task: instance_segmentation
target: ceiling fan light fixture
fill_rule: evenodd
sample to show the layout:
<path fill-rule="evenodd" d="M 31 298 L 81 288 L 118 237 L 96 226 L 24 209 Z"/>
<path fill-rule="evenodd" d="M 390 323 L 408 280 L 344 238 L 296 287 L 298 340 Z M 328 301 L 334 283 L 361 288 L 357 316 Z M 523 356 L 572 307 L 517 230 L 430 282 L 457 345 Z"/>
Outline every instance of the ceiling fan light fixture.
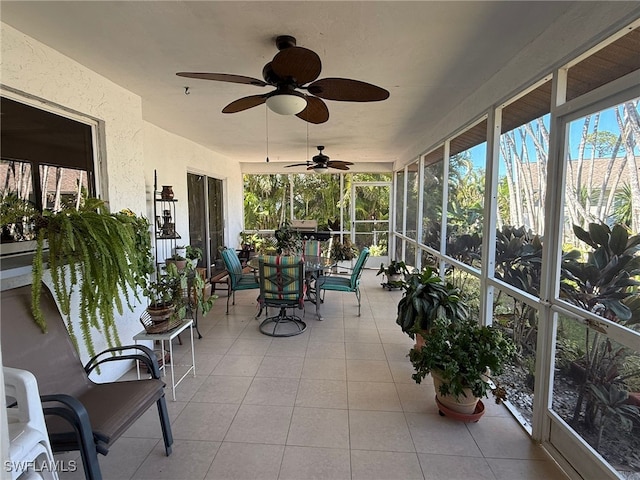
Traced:
<path fill-rule="evenodd" d="M 316 165 L 318 166 L 314 166 L 313 171 L 317 174 L 321 174 L 328 173 L 329 168 L 327 166 L 323 165 Z"/>
<path fill-rule="evenodd" d="M 307 102 L 303 95 L 297 92 L 293 92 L 281 93 L 277 92 L 268 97 L 266 101 L 267 107 L 274 112 L 281 115 L 295 115 L 303 111 L 307 107 Z"/>

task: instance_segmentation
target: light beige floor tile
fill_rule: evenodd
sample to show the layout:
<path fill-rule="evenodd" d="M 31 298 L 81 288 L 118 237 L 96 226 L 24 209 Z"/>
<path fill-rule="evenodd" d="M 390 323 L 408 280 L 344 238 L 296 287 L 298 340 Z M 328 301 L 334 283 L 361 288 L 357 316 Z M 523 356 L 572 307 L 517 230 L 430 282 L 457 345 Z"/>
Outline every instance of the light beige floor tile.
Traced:
<path fill-rule="evenodd" d="M 380 344 L 381 342 L 380 337 L 374 323 L 372 322 L 367 322 L 366 326 L 363 324 L 353 325 L 354 324 L 345 325 L 345 343 L 359 343 Z"/>
<path fill-rule="evenodd" d="M 262 335 L 263 339 L 247 339 L 240 337 L 232 344 L 227 353 L 227 355 L 237 355 L 260 356 L 264 355 L 267 351 L 271 343 L 271 338 L 264 335 Z"/>
<path fill-rule="evenodd" d="M 306 358 L 324 359 L 328 358 L 345 359 L 345 344 L 342 342 L 329 342 L 310 340 L 306 352 Z"/>
<path fill-rule="evenodd" d="M 302 379 L 301 378 L 295 404 L 296 406 L 307 407 L 330 408 L 346 409 L 348 407 L 347 396 L 347 383 L 343 380 Z"/>
<path fill-rule="evenodd" d="M 290 428 L 287 440 L 287 445 L 291 445 L 315 447 L 344 448 L 349 449 L 348 410 L 296 407 L 294 410 Z"/>
<path fill-rule="evenodd" d="M 238 411 L 224 440 L 231 442 L 259 443 L 278 444 L 283 445 L 285 444 L 293 410 L 293 407 L 270 406 L 256 405 L 242 405 Z"/>
<path fill-rule="evenodd" d="M 419 385 L 414 383 L 395 383 L 396 388 L 402 407 L 405 412 L 424 413 L 439 413 L 435 399 L 435 390 L 430 380 Z"/>
<path fill-rule="evenodd" d="M 384 350 L 381 343 L 361 343 L 345 343 L 346 355 L 346 359 L 374 360 L 387 361 Z"/>
<path fill-rule="evenodd" d="M 287 378 L 300 378 L 304 362 L 304 357 L 278 356 L 265 356 L 256 374 L 256 377 Z"/>
<path fill-rule="evenodd" d="M 404 452 L 414 452 L 415 448 L 403 413 L 397 412 L 365 411 L 349 410 L 349 420 L 351 440 L 351 448 L 358 450 L 374 450 Z"/>
<path fill-rule="evenodd" d="M 164 453 L 164 447 L 160 445 L 154 449 L 132 477 L 137 480 L 158 480 L 199 479 L 204 478 L 220 445 L 220 442 L 189 441 L 184 440 L 175 440 L 172 453 L 168 458 Z"/>
<path fill-rule="evenodd" d="M 419 453 L 418 456 L 424 475 L 425 480 L 459 479 L 474 480 L 497 480 L 488 464 L 484 458 L 479 458 L 450 455 L 440 455 Z M 515 477 L 509 480 L 517 480 Z"/>
<path fill-rule="evenodd" d="M 278 338 L 274 338 L 269 347 L 266 354 L 268 356 L 301 357 L 305 357 L 308 341 L 308 335 L 306 331 L 305 333 L 294 337 Z"/>
<path fill-rule="evenodd" d="M 152 450 L 158 445 L 163 445 L 161 440 L 154 439 L 120 438 L 109 450 L 109 454 L 105 456 L 98 454 L 98 459 L 100 467 L 104 480 L 112 479 L 117 480 L 127 479 L 131 478 Z M 70 463 L 70 458 L 64 460 L 65 463 L 60 464 L 63 469 L 71 467 L 76 469 L 76 471 L 70 472 L 62 471 L 64 480 L 79 479 L 85 479 L 81 458 L 73 459 L 74 463 Z M 56 455 L 56 460 L 64 458 Z"/>
<path fill-rule="evenodd" d="M 256 373 L 262 361 L 263 357 L 259 356 L 254 356 L 226 355 L 224 358 L 213 371 L 214 375 L 248 376 L 254 376 Z"/>
<path fill-rule="evenodd" d="M 546 459 L 546 455 L 541 446 L 535 444 L 517 422 L 511 418 L 483 416 L 479 422 L 467 424 L 467 427 L 478 445 L 479 445 L 483 455 L 488 458 L 537 459 Z"/>
<path fill-rule="evenodd" d="M 342 359 L 318 359 L 306 358 L 304 364 L 301 378 L 336 380 L 346 380 L 346 360 Z"/>
<path fill-rule="evenodd" d="M 388 343 L 384 343 L 383 345 L 386 357 L 389 362 L 405 362 L 411 364 L 408 358 L 408 354 L 410 350 L 410 346 L 402 344 Z"/>
<path fill-rule="evenodd" d="M 420 453 L 427 453 L 479 457 L 483 457 L 473 438 L 469 433 L 464 423 L 434 414 L 406 413 L 406 417 L 416 450 Z"/>
<path fill-rule="evenodd" d="M 402 411 L 402 407 L 394 383 L 368 382 L 348 382 L 348 399 L 349 409 L 362 410 Z"/>
<path fill-rule="evenodd" d="M 244 404 L 284 406 L 294 406 L 298 388 L 299 379 L 295 378 L 279 378 L 255 377 L 243 401 Z"/>
<path fill-rule="evenodd" d="M 376 322 L 379 330 L 379 334 L 381 339 L 384 344 L 391 343 L 405 345 L 410 348 L 414 345 L 415 341 L 411 339 L 408 335 L 403 332 L 398 325 L 395 325 L 395 321 L 393 327 L 386 321 L 381 322 L 377 320 Z"/>
<path fill-rule="evenodd" d="M 193 396 L 192 402 L 227 403 L 236 404 L 240 404 L 243 400 L 252 382 L 252 378 L 247 376 L 243 377 L 220 375 L 211 375 L 205 379 L 203 383 Z"/>
<path fill-rule="evenodd" d="M 551 480 L 565 480 L 569 478 L 552 460 L 521 460 L 488 458 L 487 461 L 497 480 L 536 480 L 540 479 Z"/>
<path fill-rule="evenodd" d="M 351 457 L 352 480 L 389 480 L 393 479 L 412 480 L 422 480 L 424 479 L 418 458 L 416 453 L 392 452 L 371 451 L 351 450 Z"/>
<path fill-rule="evenodd" d="M 318 448 L 310 447 L 286 446 L 279 479 L 280 480 L 351 480 L 349 451 L 345 449 Z"/>
<path fill-rule="evenodd" d="M 406 383 L 415 384 L 415 382 L 412 378 L 412 376 L 415 372 L 415 371 L 411 363 L 407 360 L 399 362 L 395 361 L 389 361 L 388 363 L 392 374 L 393 380 L 396 384 L 402 383 Z M 425 383 L 423 380 L 423 384 Z"/>
<path fill-rule="evenodd" d="M 321 342 L 322 343 L 344 343 L 344 329 L 336 327 L 335 322 L 331 325 L 326 318 L 320 326 L 316 326 L 311 330 L 309 343 Z"/>
<path fill-rule="evenodd" d="M 267 445 L 240 443 L 224 442 L 220 447 L 204 480 L 277 480 L 285 447 L 281 445 Z"/>
<path fill-rule="evenodd" d="M 352 381 L 389 382 L 394 382 L 387 361 L 372 360 L 367 360 L 347 359 L 347 380 Z"/>
<path fill-rule="evenodd" d="M 178 417 L 172 424 L 173 435 L 175 439 L 214 441 L 222 441 L 240 405 L 234 404 L 201 403 L 191 402 L 184 409 Z"/>

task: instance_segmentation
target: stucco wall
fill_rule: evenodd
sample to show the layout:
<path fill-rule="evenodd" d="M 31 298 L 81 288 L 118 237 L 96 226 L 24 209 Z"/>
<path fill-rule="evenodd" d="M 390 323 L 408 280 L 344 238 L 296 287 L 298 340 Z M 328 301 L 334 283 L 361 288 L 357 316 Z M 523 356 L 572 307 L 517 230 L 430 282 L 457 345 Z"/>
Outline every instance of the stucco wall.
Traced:
<path fill-rule="evenodd" d="M 150 217 L 152 210 L 153 170 L 158 169 L 159 180 L 174 185 L 176 196 L 186 199 L 186 172 L 202 173 L 225 180 L 225 218 L 229 211 L 236 213 L 227 226 L 230 238 L 235 239 L 241 228 L 242 188 L 240 168 L 237 162 L 225 159 L 202 147 L 156 127 L 143 121 L 143 107 L 140 97 L 128 91 L 54 50 L 0 22 L 1 61 L 0 68 L 3 93 L 17 99 L 27 99 L 33 103 L 44 102 L 95 120 L 99 123 L 102 170 L 107 173 L 105 186 L 100 195 L 109 202 L 112 212 L 127 208 Z M 131 337 L 143 328 L 138 319 L 146 304 L 143 298 L 133 313 L 127 310 L 117 321 L 122 343 L 132 343 Z M 188 234 L 186 202 L 179 203 L 178 230 Z M 119 377 L 125 368 L 103 368 L 101 379 L 107 381 Z M 107 344 L 94 334 L 95 349 L 99 351 Z M 89 360 L 86 350 L 81 346 L 80 353 L 82 360 Z M 20 281 L 28 281 L 28 275 Z"/>

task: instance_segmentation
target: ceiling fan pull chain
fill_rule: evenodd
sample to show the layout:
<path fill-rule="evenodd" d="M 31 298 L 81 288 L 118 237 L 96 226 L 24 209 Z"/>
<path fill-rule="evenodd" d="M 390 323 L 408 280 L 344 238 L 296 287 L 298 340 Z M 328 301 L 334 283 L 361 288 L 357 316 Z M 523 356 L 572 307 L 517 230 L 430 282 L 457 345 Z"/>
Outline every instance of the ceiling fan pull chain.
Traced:
<path fill-rule="evenodd" d="M 265 107 L 266 130 L 266 163 L 269 163 L 269 136 L 268 129 L 269 131 L 268 124 L 268 111 L 269 109 Z"/>

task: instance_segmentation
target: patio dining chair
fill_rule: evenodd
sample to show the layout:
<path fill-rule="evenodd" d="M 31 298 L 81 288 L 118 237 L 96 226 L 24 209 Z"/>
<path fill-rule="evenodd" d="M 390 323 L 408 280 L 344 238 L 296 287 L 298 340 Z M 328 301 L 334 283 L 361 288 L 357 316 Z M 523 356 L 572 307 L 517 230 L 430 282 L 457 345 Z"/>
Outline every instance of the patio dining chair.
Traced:
<path fill-rule="evenodd" d="M 316 282 L 316 287 L 321 296 L 321 301 L 324 302 L 324 297 L 327 290 L 346 292 L 351 292 L 355 293 L 358 301 L 358 316 L 360 316 L 361 299 L 360 298 L 360 280 L 364 266 L 369 255 L 369 249 L 365 247 L 361 251 L 355 265 L 351 271 L 351 275 L 347 277 L 338 275 L 324 276 L 320 276 Z"/>
<path fill-rule="evenodd" d="M 259 328 L 263 334 L 276 337 L 286 337 L 300 334 L 306 330 L 306 325 L 304 321 L 293 313 L 287 314 L 287 308 L 304 309 L 304 293 L 305 288 L 304 263 L 300 256 L 265 256 L 259 259 L 260 294 L 260 307 L 274 307 L 279 308 L 279 313 L 262 321 Z"/>
<path fill-rule="evenodd" d="M 247 273 L 243 272 L 243 268 L 239 258 L 235 250 L 227 247 L 222 250 L 222 256 L 225 266 L 230 278 L 230 281 L 228 289 L 226 314 L 229 314 L 229 302 L 231 297 L 233 297 L 232 304 L 235 305 L 235 291 L 242 290 L 259 289 L 260 285 L 254 273 Z"/>

